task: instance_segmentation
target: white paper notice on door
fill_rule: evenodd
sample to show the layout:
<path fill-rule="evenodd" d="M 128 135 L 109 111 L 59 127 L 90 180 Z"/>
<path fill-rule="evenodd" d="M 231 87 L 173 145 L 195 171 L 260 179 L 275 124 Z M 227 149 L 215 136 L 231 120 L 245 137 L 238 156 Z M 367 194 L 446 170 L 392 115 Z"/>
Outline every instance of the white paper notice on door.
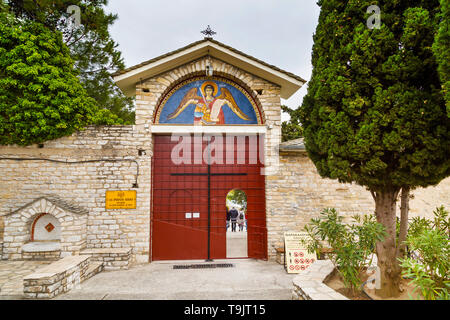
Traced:
<path fill-rule="evenodd" d="M 192 213 L 185 213 L 186 220 L 187 219 L 191 219 L 192 217 Z"/>
<path fill-rule="evenodd" d="M 200 213 L 198 212 L 194 212 L 193 214 L 193 218 L 199 218 L 200 217 Z"/>

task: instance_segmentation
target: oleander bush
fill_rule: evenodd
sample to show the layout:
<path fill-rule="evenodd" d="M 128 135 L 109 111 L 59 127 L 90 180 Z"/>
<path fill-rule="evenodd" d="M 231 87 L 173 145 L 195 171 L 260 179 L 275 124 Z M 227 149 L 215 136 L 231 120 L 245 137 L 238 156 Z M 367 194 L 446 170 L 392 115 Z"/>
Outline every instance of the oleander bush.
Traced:
<path fill-rule="evenodd" d="M 354 295 L 361 290 L 362 281 L 360 276 L 365 267 L 371 262 L 377 241 L 382 241 L 386 233 L 382 224 L 378 223 L 373 215 L 357 215 L 353 216 L 353 223 L 349 224 L 344 222 L 344 217 L 339 215 L 335 208 L 326 208 L 321 212 L 319 217 L 311 219 L 311 221 L 305 228 L 311 239 L 305 242 L 309 252 L 318 252 L 323 248 L 325 242 L 333 251 L 328 255 L 343 280 L 345 287 L 351 290 Z"/>
<path fill-rule="evenodd" d="M 409 226 L 408 235 L 406 243 L 411 254 L 404 259 L 400 259 L 403 270 L 402 275 L 405 277 L 410 278 L 415 287 L 411 298 L 418 298 L 417 290 L 427 300 L 450 300 L 450 253 L 449 224 L 450 226 L 449 212 L 442 206 L 434 211 L 434 218 L 433 220 L 420 217 L 414 218 Z"/>

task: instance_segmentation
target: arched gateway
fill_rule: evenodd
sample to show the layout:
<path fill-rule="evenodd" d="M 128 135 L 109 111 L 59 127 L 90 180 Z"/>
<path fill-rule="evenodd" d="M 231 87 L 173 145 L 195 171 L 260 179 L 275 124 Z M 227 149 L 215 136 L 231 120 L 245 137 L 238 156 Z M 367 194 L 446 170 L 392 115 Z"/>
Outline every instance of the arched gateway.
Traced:
<path fill-rule="evenodd" d="M 266 213 L 266 176 L 276 169 L 277 147 L 280 142 L 280 97 L 288 98 L 305 83 L 303 79 L 247 55 L 210 38 L 206 38 L 188 46 L 115 74 L 113 79 L 126 94 L 136 94 L 136 129 L 151 133 L 152 144 L 151 175 L 150 260 L 217 259 L 227 258 L 227 215 L 226 198 L 229 190 L 240 189 L 247 195 L 246 218 L 247 257 L 267 259 L 268 255 Z"/>

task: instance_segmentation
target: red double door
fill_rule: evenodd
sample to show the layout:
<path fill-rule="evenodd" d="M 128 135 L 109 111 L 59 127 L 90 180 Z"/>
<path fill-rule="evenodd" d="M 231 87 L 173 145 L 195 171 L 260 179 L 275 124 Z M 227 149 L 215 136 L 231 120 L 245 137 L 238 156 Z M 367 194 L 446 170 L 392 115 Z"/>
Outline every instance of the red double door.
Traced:
<path fill-rule="evenodd" d="M 264 137 L 252 136 L 248 137 L 196 136 L 179 137 L 163 136 L 154 136 L 153 168 L 151 236 L 152 260 L 226 259 L 226 195 L 235 188 L 245 192 L 247 199 L 247 238 L 248 258 L 267 259 L 267 239 L 265 205 L 265 180 L 262 172 L 263 166 L 262 141 Z"/>

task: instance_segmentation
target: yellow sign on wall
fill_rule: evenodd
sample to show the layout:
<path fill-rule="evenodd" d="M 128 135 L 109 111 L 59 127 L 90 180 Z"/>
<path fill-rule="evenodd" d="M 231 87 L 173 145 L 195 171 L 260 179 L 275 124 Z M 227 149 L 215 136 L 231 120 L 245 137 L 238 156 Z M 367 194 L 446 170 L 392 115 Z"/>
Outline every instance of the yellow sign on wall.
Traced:
<path fill-rule="evenodd" d="M 128 191 L 106 191 L 106 198 L 105 205 L 106 209 L 136 209 L 136 190 L 130 190 Z"/>

